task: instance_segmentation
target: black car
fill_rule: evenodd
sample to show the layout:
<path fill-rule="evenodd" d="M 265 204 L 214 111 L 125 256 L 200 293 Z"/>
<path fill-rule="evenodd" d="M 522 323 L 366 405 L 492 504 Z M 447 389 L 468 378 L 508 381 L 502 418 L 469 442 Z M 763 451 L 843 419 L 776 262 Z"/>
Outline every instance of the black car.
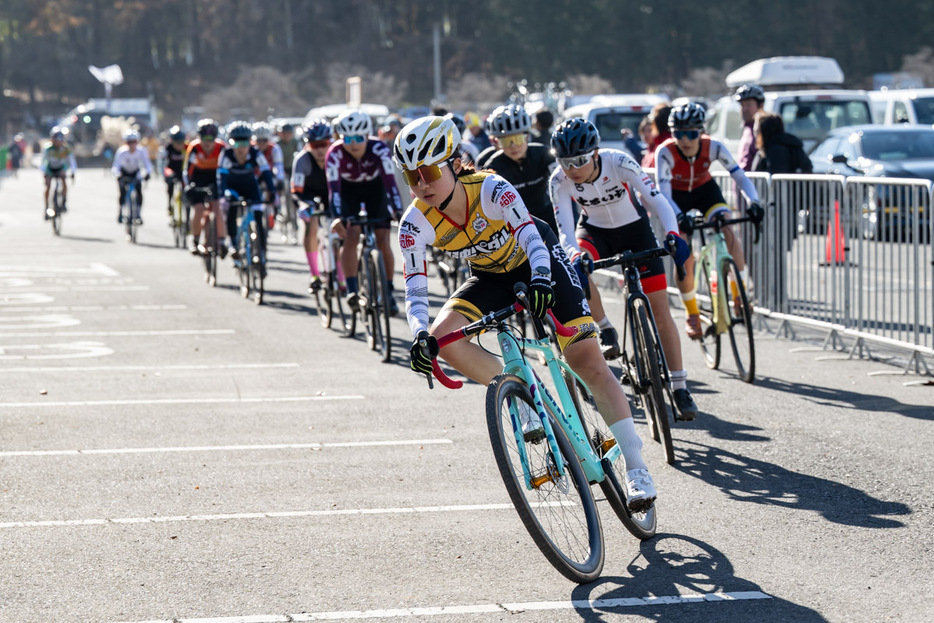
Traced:
<path fill-rule="evenodd" d="M 934 181 L 934 129 L 931 125 L 861 125 L 842 128 L 832 131 L 810 154 L 814 173 L 833 174 L 846 176 L 883 177 Z M 916 219 L 921 232 L 930 231 L 930 194 L 922 187 L 877 185 L 866 187 L 857 197 L 862 207 L 859 216 L 858 232 L 869 238 L 899 238 L 912 230 Z"/>

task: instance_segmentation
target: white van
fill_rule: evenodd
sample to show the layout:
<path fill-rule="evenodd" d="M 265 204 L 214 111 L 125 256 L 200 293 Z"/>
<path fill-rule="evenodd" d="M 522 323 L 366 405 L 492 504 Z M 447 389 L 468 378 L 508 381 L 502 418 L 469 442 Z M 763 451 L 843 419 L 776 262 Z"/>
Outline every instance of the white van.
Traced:
<path fill-rule="evenodd" d="M 934 87 L 924 89 L 887 89 L 869 92 L 872 104 L 873 122 L 887 125 L 903 123 L 915 124 L 934 125 Z"/>
<path fill-rule="evenodd" d="M 389 108 L 385 105 L 379 104 L 362 103 L 357 107 L 352 107 L 347 104 L 334 104 L 316 107 L 309 110 L 304 119 L 304 124 L 307 125 L 317 119 L 333 120 L 346 110 L 353 108 L 357 108 L 366 113 L 373 119 L 374 129 L 378 128 L 384 118 L 390 114 Z"/>
<path fill-rule="evenodd" d="M 872 122 L 871 102 L 867 91 L 831 88 L 843 84 L 843 74 L 836 60 L 822 57 L 776 57 L 769 59 L 760 59 L 738 69 L 727 76 L 726 85 L 732 90 L 743 84 L 759 84 L 765 91 L 764 109 L 782 116 L 786 131 L 796 136 L 803 141 L 805 152 L 811 149 L 835 128 Z M 739 103 L 730 95 L 719 99 L 708 113 L 707 131 L 713 137 L 725 144 L 732 154 L 737 155 L 742 129 Z"/>
<path fill-rule="evenodd" d="M 635 156 L 626 147 L 621 135 L 621 130 L 629 129 L 635 139 L 639 139 L 638 125 L 657 103 L 669 103 L 667 96 L 656 94 L 617 94 L 593 96 L 588 102 L 567 108 L 561 114 L 562 119 L 577 117 L 586 119 L 595 125 L 601 137 L 601 147 L 618 149 Z"/>

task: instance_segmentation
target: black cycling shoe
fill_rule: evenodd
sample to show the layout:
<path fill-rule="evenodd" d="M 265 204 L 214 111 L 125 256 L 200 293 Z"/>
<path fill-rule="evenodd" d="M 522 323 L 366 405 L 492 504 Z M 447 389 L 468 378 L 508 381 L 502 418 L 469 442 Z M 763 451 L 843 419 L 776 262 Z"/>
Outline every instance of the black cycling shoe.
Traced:
<path fill-rule="evenodd" d="M 676 419 L 683 421 L 693 421 L 699 413 L 698 408 L 689 390 L 685 388 L 673 390 L 674 400 L 677 408 Z"/>
<path fill-rule="evenodd" d="M 611 327 L 600 331 L 600 342 L 601 350 L 605 359 L 608 360 L 614 359 L 619 357 L 621 353 L 620 346 L 618 340 L 618 334 L 616 329 Z"/>

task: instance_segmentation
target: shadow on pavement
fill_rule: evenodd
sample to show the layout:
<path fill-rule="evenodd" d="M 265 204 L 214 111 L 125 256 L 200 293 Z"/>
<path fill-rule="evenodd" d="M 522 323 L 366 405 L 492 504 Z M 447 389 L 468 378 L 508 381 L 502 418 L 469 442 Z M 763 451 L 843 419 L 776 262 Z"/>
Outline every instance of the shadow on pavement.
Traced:
<path fill-rule="evenodd" d="M 77 236 L 62 234 L 61 237 L 62 239 L 78 241 L 79 242 L 109 243 L 113 243 L 116 241 L 113 239 L 108 239 L 92 237 Z"/>
<path fill-rule="evenodd" d="M 642 620 L 690 622 L 729 621 L 733 623 L 771 621 L 821 622 L 826 621 L 820 614 L 804 606 L 764 594 L 756 583 L 737 577 L 731 563 L 722 552 L 697 539 L 681 535 L 660 533 L 650 540 L 640 542 L 641 554 L 628 565 L 629 577 L 603 577 L 592 583 L 574 588 L 571 593 L 575 608 L 583 621 L 594 622 L 618 620 L 621 615 L 631 614 Z M 734 599 L 715 599 L 673 603 L 665 597 L 725 594 Z M 660 598 L 656 604 L 641 602 L 654 597 Z"/>
<path fill-rule="evenodd" d="M 909 506 L 901 503 L 878 500 L 859 490 L 844 484 L 788 470 L 777 465 L 743 456 L 717 448 L 693 442 L 680 440 L 676 450 L 678 460 L 676 469 L 697 478 L 707 484 L 717 488 L 734 500 L 799 510 L 809 510 L 817 512 L 827 520 L 838 524 L 870 528 L 892 528 L 903 527 L 904 523 L 893 518 L 910 514 Z"/>
<path fill-rule="evenodd" d="M 894 413 L 917 419 L 934 421 L 934 410 L 929 406 L 907 405 L 887 396 L 869 393 L 862 393 L 819 386 L 798 382 L 790 382 L 772 377 L 756 378 L 756 385 L 772 390 L 791 393 L 804 397 L 821 406 L 841 407 L 863 411 L 873 411 L 885 413 Z"/>

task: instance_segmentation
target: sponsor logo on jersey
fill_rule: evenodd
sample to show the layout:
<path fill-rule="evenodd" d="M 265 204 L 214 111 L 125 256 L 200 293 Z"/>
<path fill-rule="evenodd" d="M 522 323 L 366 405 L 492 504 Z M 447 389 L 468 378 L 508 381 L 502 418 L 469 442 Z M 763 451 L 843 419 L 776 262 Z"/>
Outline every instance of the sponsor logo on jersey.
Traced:
<path fill-rule="evenodd" d="M 415 242 L 415 237 L 411 235 L 407 234 L 401 234 L 399 239 L 400 241 L 400 246 L 403 250 L 414 246 Z"/>
<path fill-rule="evenodd" d="M 487 227 L 488 223 L 483 217 L 478 215 L 472 224 L 473 228 L 478 234 L 483 232 Z"/>
<path fill-rule="evenodd" d="M 510 191 L 505 191 L 499 200 L 500 207 L 505 207 L 516 200 L 516 194 Z"/>

